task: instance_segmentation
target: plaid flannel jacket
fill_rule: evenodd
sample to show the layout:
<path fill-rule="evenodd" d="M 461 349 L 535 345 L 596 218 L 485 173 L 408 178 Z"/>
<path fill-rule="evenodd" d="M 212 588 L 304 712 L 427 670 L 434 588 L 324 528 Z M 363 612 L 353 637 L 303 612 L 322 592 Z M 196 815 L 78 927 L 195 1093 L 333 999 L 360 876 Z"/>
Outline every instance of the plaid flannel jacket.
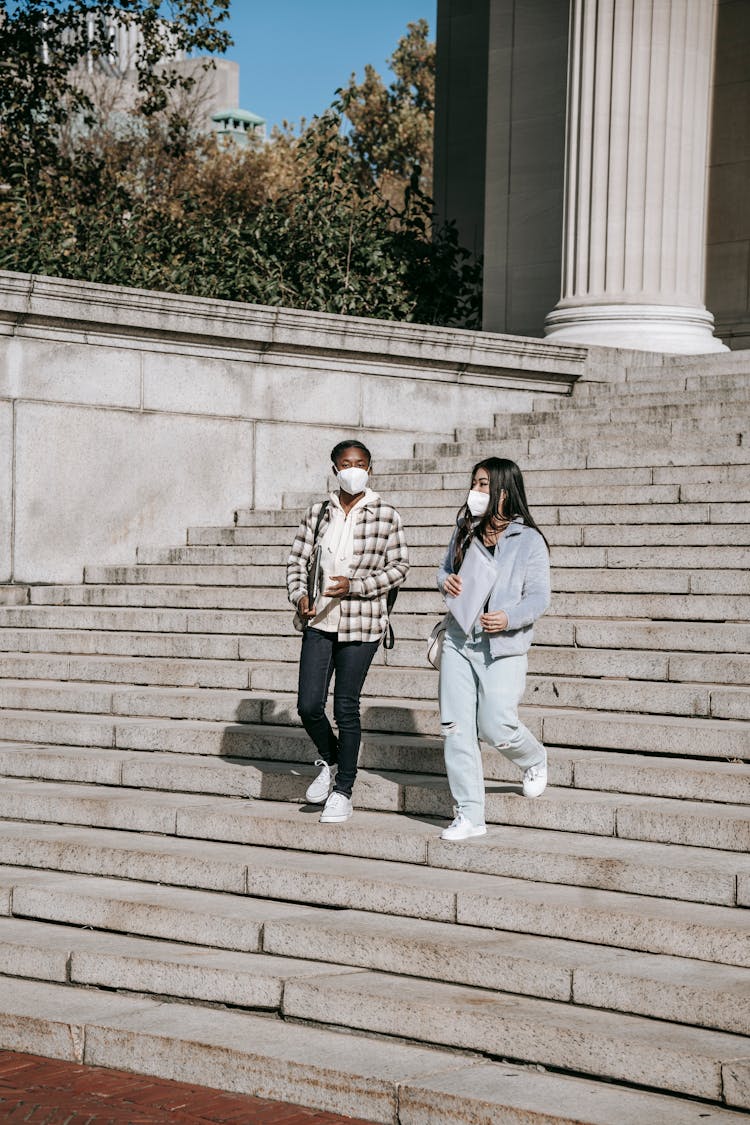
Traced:
<path fill-rule="evenodd" d="M 343 641 L 372 641 L 382 638 L 388 625 L 387 591 L 403 583 L 409 568 L 408 550 L 399 513 L 375 495 L 355 511 L 354 544 L 354 561 L 350 579 L 350 592 L 341 602 L 341 616 L 337 637 Z M 301 597 L 307 593 L 307 564 L 312 553 L 315 524 L 322 504 L 321 500 L 313 504 L 307 511 L 300 524 L 287 562 L 287 587 L 290 601 L 296 607 Z M 322 539 L 330 520 L 326 511 L 321 522 L 318 539 Z M 295 629 L 303 629 L 301 619 L 295 615 Z"/>

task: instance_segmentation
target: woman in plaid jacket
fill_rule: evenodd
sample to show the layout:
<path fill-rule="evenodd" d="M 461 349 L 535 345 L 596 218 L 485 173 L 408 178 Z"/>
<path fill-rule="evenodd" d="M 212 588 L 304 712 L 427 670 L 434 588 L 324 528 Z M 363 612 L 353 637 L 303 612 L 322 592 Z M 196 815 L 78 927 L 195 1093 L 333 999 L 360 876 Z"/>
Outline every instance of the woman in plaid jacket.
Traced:
<path fill-rule="evenodd" d="M 305 792 L 307 801 L 326 804 L 320 817 L 321 823 L 341 823 L 352 816 L 352 790 L 356 775 L 361 734 L 360 696 L 369 667 L 388 627 L 388 592 L 403 583 L 409 568 L 408 552 L 399 512 L 368 487 L 372 459 L 369 451 L 360 441 L 348 440 L 335 445 L 330 456 L 340 489 L 308 508 L 297 532 L 287 564 L 287 586 L 290 600 L 296 608 L 295 627 L 303 630 L 299 671 L 298 714 L 316 748 L 319 773 Z M 308 565 L 317 542 L 322 548 L 320 595 L 312 606 L 308 597 Z M 324 711 L 330 682 L 335 672 L 334 716 L 338 729 L 337 738 Z"/>

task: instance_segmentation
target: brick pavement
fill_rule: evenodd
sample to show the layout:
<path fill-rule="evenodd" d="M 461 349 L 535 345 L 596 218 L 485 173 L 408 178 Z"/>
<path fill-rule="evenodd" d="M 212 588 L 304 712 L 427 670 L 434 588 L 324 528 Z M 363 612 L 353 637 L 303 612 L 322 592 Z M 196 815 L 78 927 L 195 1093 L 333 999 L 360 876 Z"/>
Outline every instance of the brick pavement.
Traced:
<path fill-rule="evenodd" d="M 97 1067 L 92 1067 L 9 1051 L 0 1051 L 0 1124 L 5 1125 L 163 1125 L 328 1125 L 370 1125 L 364 1121 L 294 1105 L 228 1093 L 197 1086 Z"/>

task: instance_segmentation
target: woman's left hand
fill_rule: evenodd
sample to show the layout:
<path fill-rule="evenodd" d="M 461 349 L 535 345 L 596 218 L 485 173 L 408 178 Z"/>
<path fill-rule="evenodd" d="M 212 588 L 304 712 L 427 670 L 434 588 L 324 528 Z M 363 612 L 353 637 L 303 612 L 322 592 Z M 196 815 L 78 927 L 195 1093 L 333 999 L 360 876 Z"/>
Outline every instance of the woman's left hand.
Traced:
<path fill-rule="evenodd" d="M 507 614 L 503 611 L 496 611 L 498 612 L 485 613 L 480 616 L 480 624 L 485 632 L 492 633 L 497 633 L 505 631 L 507 629 L 509 622 Z"/>
<path fill-rule="evenodd" d="M 350 586 L 350 582 L 348 577 L 344 576 L 332 576 L 328 588 L 323 591 L 325 597 L 343 597 L 349 594 Z"/>

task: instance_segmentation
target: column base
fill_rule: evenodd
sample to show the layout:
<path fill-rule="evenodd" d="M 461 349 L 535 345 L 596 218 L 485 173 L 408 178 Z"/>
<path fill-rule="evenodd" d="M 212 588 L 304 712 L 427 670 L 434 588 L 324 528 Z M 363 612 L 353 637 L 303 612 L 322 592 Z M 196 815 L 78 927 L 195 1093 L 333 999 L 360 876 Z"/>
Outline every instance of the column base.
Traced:
<path fill-rule="evenodd" d="M 713 333 L 713 317 L 705 308 L 694 307 L 622 303 L 624 304 L 597 304 L 565 305 L 552 311 L 545 319 L 545 336 L 556 342 L 585 344 L 680 354 L 703 354 L 730 350 Z"/>

